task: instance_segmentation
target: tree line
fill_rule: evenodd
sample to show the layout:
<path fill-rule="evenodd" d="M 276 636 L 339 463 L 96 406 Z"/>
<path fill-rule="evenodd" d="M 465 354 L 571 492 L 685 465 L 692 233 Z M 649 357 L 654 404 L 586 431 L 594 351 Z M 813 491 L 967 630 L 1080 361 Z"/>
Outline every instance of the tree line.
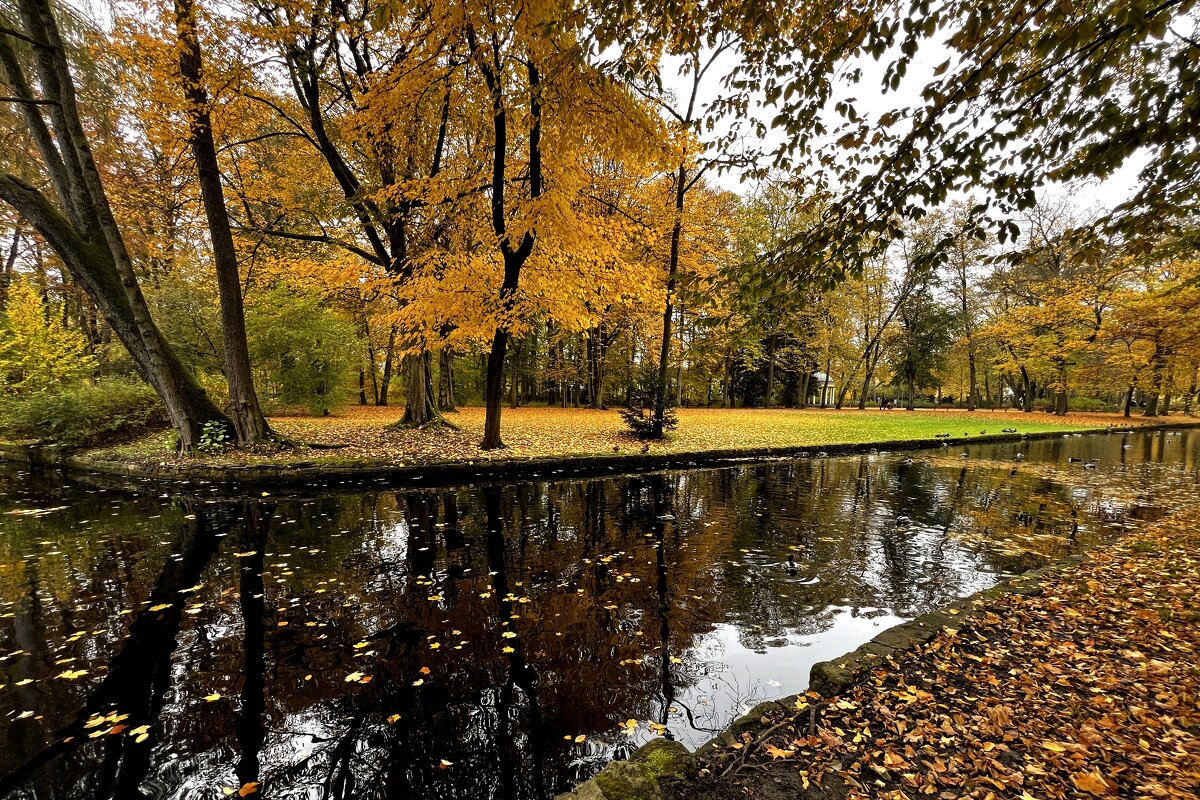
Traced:
<path fill-rule="evenodd" d="M 8 241 L 0 284 L 4 306 L 0 364 L 9 396 L 59 391 L 68 384 L 134 374 L 154 389 L 185 451 L 212 437 L 250 446 L 274 438 L 263 407 L 326 410 L 348 402 L 404 405 L 403 425 L 439 425 L 458 403 L 481 400 L 488 410 L 483 447 L 501 447 L 501 408 L 526 402 L 644 408 L 651 435 L 662 436 L 670 405 L 856 405 L 953 401 L 968 407 L 1104 404 L 1165 414 L 1174 397 L 1190 411 L 1196 387 L 1195 127 L 1184 124 L 1196 90 L 1193 23 L 1180 5 L 1100 4 L 1083 12 L 1055 5 L 1037 17 L 959 3 L 914 3 L 903 19 L 884 3 L 677 3 L 665 14 L 644 5 L 534 0 L 461 4 L 154 0 L 117 4 L 105 25 L 50 0 L 0 2 L 0 228 Z M 922 82 L 920 104 L 871 117 L 841 94 L 862 76 L 861 58 L 888 58 L 882 89 L 894 91 L 923 47 L 939 47 L 948 60 Z M 1139 190 L 1129 201 L 1095 214 L 1047 200 L 1046 183 L 1102 176 L 1150 149 Z M 740 193 L 721 188 L 730 170 L 748 176 Z M 1048 58 L 1032 81 L 1027 51 Z M 986 124 L 970 124 L 979 103 L 991 109 Z M 1081 88 L 1070 71 L 1083 65 L 1091 77 Z"/>

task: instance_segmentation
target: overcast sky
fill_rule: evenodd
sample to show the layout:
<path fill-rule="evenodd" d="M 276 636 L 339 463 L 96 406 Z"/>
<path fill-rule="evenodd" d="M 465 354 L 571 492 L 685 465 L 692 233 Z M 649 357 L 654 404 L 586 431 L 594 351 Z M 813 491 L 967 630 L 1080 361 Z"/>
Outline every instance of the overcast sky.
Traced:
<path fill-rule="evenodd" d="M 848 80 L 835 85 L 834 101 L 854 97 L 856 108 L 860 114 L 876 120 L 885 112 L 920 104 L 920 91 L 932 77 L 933 69 L 946 60 L 949 51 L 936 42 L 929 42 L 920 50 L 905 79 L 897 90 L 883 94 L 882 78 L 893 57 L 886 55 L 878 60 L 864 58 L 847 65 L 847 72 L 853 66 L 861 67 L 863 75 L 859 82 L 852 84 Z M 1044 193 L 1046 199 L 1069 197 L 1073 203 L 1083 209 L 1096 208 L 1110 208 L 1133 195 L 1137 182 L 1137 174 L 1143 162 L 1138 160 L 1127 164 L 1103 181 L 1094 180 L 1069 186 L 1057 185 L 1047 188 Z M 716 61 L 701 85 L 700 99 L 703 105 L 710 104 L 720 96 L 724 77 L 736 66 L 737 54 L 727 53 Z M 668 64 L 663 74 L 665 86 L 685 98 L 691 87 L 691 76 L 680 72 L 684 62 Z M 710 177 L 711 182 L 742 195 L 751 189 L 751 185 L 743 181 L 741 172 L 729 172 Z M 778 145 L 783 137 L 780 131 L 771 131 L 767 138 L 767 145 Z M 768 125 L 774 113 L 764 113 L 759 116 Z M 831 113 L 830 122 L 836 122 Z"/>

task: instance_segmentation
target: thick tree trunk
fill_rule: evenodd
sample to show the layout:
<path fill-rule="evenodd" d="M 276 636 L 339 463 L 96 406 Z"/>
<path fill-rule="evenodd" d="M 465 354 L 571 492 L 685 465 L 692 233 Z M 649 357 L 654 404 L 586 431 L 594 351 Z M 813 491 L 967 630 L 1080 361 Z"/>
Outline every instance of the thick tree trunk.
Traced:
<path fill-rule="evenodd" d="M 1056 416 L 1065 416 L 1068 412 L 1068 394 L 1066 390 L 1060 387 L 1055 389 L 1055 410 L 1054 412 Z"/>
<path fill-rule="evenodd" d="M 405 356 L 403 360 L 406 376 L 406 396 L 405 413 L 401 421 L 402 426 L 424 426 L 442 419 L 435 405 L 432 378 L 432 353 L 424 349 L 422 352 Z"/>
<path fill-rule="evenodd" d="M 454 357 L 452 351 L 447 347 L 443 346 L 439 353 L 438 409 L 443 412 L 452 412 L 456 409 L 453 361 Z"/>
<path fill-rule="evenodd" d="M 1125 396 L 1123 414 L 1124 418 L 1130 418 L 1133 400 L 1136 387 L 1136 378 L 1129 385 Z"/>
<path fill-rule="evenodd" d="M 256 394 L 248 349 L 241 283 L 234 242 L 222 189 L 220 171 L 211 125 L 208 94 L 204 86 L 202 58 L 192 0 L 174 0 L 179 53 L 180 75 L 189 106 L 190 141 L 209 230 L 219 294 L 225 375 L 229 393 L 229 408 L 238 443 L 244 445 L 258 444 L 270 434 Z"/>

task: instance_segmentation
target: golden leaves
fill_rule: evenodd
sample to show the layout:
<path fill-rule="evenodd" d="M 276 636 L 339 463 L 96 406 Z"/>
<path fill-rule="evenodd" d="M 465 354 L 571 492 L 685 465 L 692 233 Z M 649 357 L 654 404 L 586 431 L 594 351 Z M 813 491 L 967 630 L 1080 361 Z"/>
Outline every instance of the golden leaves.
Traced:
<path fill-rule="evenodd" d="M 1096 796 L 1107 796 L 1115 793 L 1112 788 L 1098 770 L 1093 770 L 1089 772 L 1078 772 L 1070 774 L 1070 780 L 1075 787 Z"/>

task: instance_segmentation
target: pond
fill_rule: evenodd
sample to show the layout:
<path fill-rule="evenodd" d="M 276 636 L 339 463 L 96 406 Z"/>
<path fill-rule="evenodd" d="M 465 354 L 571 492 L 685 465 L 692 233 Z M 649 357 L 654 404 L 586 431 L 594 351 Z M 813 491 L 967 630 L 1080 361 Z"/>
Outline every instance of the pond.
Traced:
<path fill-rule="evenodd" d="M 755 702 L 804 690 L 811 664 L 845 653 L 885 628 L 1022 571 L 1109 540 L 1194 498 L 1200 478 L 1200 431 L 1128 432 L 787 461 L 599 479 L 500 484 L 421 491 L 341 486 L 237 498 L 212 493 L 175 494 L 148 483 L 115 488 L 0 466 L 0 798 L 220 798 L 250 784 L 262 796 L 285 798 L 550 798 L 657 734 L 700 745 Z"/>

